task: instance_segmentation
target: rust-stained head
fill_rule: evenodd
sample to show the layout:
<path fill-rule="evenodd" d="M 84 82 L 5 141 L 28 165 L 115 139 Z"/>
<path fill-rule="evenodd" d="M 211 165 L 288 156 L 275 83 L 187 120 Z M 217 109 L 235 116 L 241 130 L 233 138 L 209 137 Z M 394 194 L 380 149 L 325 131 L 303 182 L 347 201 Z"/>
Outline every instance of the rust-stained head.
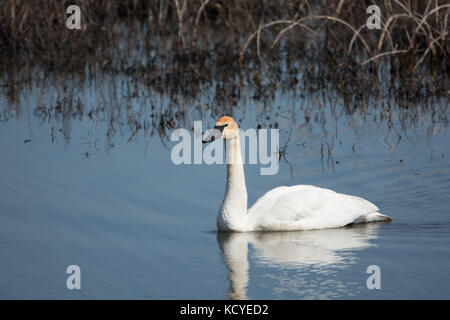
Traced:
<path fill-rule="evenodd" d="M 217 121 L 214 128 L 207 138 L 203 140 L 204 143 L 213 141 L 219 138 L 228 139 L 234 138 L 239 136 L 239 126 L 233 118 L 229 116 L 222 116 Z"/>

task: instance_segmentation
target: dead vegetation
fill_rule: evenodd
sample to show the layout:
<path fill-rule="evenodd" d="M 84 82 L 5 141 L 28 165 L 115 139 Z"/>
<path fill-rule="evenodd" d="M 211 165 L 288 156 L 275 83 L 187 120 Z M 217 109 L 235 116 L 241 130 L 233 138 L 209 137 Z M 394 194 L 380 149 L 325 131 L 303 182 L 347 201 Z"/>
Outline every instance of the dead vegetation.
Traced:
<path fill-rule="evenodd" d="M 173 128 L 179 126 L 187 112 L 207 113 L 213 116 L 233 112 L 244 96 L 260 104 L 269 106 L 277 92 L 285 92 L 301 98 L 328 95 L 342 99 L 345 113 L 364 112 L 374 105 L 382 106 L 384 120 L 389 121 L 394 108 L 407 110 L 416 120 L 421 110 L 433 108 L 435 100 L 448 99 L 450 67 L 448 25 L 450 6 L 446 0 L 411 1 L 407 0 L 360 1 L 354 0 L 327 1 L 295 0 L 254 1 L 242 0 L 126 0 L 122 1 L 92 0 L 61 1 L 55 0 L 4 0 L 0 6 L 0 92 L 9 102 L 0 113 L 0 121 L 6 121 L 20 114 L 20 97 L 32 84 L 58 91 L 58 104 L 36 107 L 35 113 L 40 119 L 81 118 L 88 116 L 92 121 L 108 121 L 107 137 L 113 136 L 117 129 L 116 123 L 129 128 L 131 142 L 140 130 L 165 136 Z M 98 106 L 84 106 L 77 98 L 77 88 L 86 87 L 88 82 L 95 86 L 109 82 L 112 97 L 120 89 L 121 99 Z M 81 30 L 69 30 L 65 27 L 66 9 L 69 4 L 79 5 L 82 13 Z M 368 5 L 377 4 L 381 10 L 381 30 L 369 30 L 366 26 Z M 305 113 L 305 120 L 322 111 L 320 102 L 314 101 Z M 265 121 L 262 113 L 257 125 L 278 126 L 278 122 Z M 128 108 L 132 99 L 142 101 L 139 111 Z M 447 107 L 437 113 L 447 123 Z M 269 119 L 277 119 L 275 109 Z"/>
<path fill-rule="evenodd" d="M 97 0 L 60 1 L 34 0 L 6 0 L 0 6 L 0 28 L 1 60 L 0 71 L 6 72 L 23 68 L 30 70 L 37 66 L 48 72 L 65 73 L 83 73 L 87 69 L 126 73 L 133 73 L 140 70 L 148 73 L 152 69 L 161 69 L 158 76 L 175 68 L 183 75 L 198 81 L 208 75 L 206 71 L 211 66 L 218 68 L 224 65 L 234 71 L 241 71 L 241 76 L 246 77 L 245 69 L 257 62 L 267 78 L 278 81 L 276 66 L 282 58 L 294 60 L 306 56 L 316 56 L 315 51 L 324 50 L 338 67 L 355 63 L 360 71 L 377 66 L 381 59 L 395 59 L 403 75 L 408 76 L 418 72 L 418 68 L 425 63 L 432 64 L 443 73 L 448 73 L 449 52 L 448 19 L 450 4 L 444 0 L 412 1 L 403 0 L 367 1 L 345 0 L 320 2 L 301 0 L 249 1 L 243 0 L 226 1 L 218 0 L 156 0 L 152 1 L 136 0 L 119 1 Z M 65 28 L 66 9 L 69 4 L 79 4 L 82 14 L 82 29 L 76 31 Z M 369 30 L 366 26 L 368 6 L 375 3 L 381 8 L 381 30 Z"/>

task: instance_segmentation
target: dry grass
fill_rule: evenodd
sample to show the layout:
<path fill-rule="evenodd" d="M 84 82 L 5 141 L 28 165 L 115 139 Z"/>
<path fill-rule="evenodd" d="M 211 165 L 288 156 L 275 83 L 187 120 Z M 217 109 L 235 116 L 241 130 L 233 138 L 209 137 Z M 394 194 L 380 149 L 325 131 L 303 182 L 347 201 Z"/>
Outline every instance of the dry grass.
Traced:
<path fill-rule="evenodd" d="M 332 159 L 333 149 L 338 142 L 327 130 L 325 112 L 330 108 L 333 124 L 344 114 L 360 114 L 364 119 L 372 117 L 377 124 L 388 123 L 388 136 L 408 139 L 407 129 L 425 123 L 428 134 L 448 128 L 449 84 L 450 65 L 448 27 L 449 5 L 447 0 L 351 0 L 329 1 L 293 0 L 254 1 L 246 0 L 72 0 L 2 0 L 0 6 L 0 96 L 3 102 L 0 112 L 0 123 L 19 117 L 29 107 L 40 122 L 49 124 L 51 141 L 57 141 L 61 134 L 66 142 L 70 141 L 72 121 L 85 121 L 105 124 L 106 141 L 102 150 L 106 151 L 114 146 L 114 136 L 125 133 L 128 141 L 158 135 L 164 143 L 174 128 L 188 126 L 189 113 L 199 118 L 238 113 L 246 109 L 246 100 L 259 107 L 255 127 L 287 127 L 298 114 L 305 118 L 300 128 L 322 127 L 322 136 L 330 138 L 321 144 L 322 161 Z M 82 30 L 68 30 L 65 26 L 66 8 L 70 4 L 80 5 L 82 14 Z M 375 3 L 381 7 L 381 30 L 367 30 L 366 25 L 366 7 Z M 55 97 L 57 101 L 24 106 L 30 88 L 36 88 Z M 298 105 L 290 110 L 281 111 L 274 96 L 280 93 L 288 93 Z M 94 90 L 101 102 L 90 102 L 79 100 L 85 91 Z M 280 154 L 286 162 L 287 142 L 296 140 L 290 133 Z M 98 151 L 96 139 L 85 156 Z"/>
<path fill-rule="evenodd" d="M 228 94 L 234 92 L 238 74 L 240 84 L 252 85 L 262 92 L 281 86 L 291 86 L 299 81 L 299 74 L 314 86 L 322 80 L 332 83 L 335 90 L 347 93 L 352 84 L 373 86 L 373 76 L 383 62 L 391 68 L 391 74 L 397 74 L 402 82 L 415 81 L 419 78 L 438 83 L 448 81 L 449 67 L 449 55 L 448 18 L 450 6 L 446 0 L 413 1 L 405 0 L 366 1 L 354 0 L 326 1 L 321 5 L 309 0 L 246 1 L 200 0 L 125 0 L 121 1 L 93 0 L 62 1 L 56 0 L 5 0 L 0 6 L 0 69 L 2 84 L 12 98 L 20 92 L 21 84 L 49 77 L 54 81 L 59 79 L 95 77 L 106 74 L 127 76 L 132 80 L 149 85 L 153 90 L 193 95 L 200 91 L 201 85 L 219 83 Z M 66 8 L 70 4 L 80 5 L 82 14 L 82 29 L 74 31 L 65 28 Z M 374 3 L 380 6 L 382 15 L 382 30 L 368 30 L 365 26 L 367 17 L 366 8 Z M 342 91 L 342 80 L 347 83 Z"/>

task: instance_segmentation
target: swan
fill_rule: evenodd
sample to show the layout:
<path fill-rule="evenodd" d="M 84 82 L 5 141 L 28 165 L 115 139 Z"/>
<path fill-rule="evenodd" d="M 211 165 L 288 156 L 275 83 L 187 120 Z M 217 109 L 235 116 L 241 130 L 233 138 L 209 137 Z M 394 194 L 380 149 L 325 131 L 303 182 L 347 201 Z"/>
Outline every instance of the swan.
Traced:
<path fill-rule="evenodd" d="M 225 148 L 227 168 L 227 178 L 225 195 L 217 217 L 217 229 L 224 231 L 242 232 L 261 231 L 293 231 L 323 229 L 344 227 L 350 224 L 387 221 L 391 222 L 392 218 L 378 212 L 378 207 L 365 199 L 355 196 L 337 193 L 331 190 L 309 185 L 279 186 L 269 191 L 257 200 L 251 208 L 247 209 L 247 193 L 240 145 L 239 126 L 231 116 L 223 116 L 218 119 L 213 130 L 202 142 L 207 143 L 220 138 L 225 140 Z"/>

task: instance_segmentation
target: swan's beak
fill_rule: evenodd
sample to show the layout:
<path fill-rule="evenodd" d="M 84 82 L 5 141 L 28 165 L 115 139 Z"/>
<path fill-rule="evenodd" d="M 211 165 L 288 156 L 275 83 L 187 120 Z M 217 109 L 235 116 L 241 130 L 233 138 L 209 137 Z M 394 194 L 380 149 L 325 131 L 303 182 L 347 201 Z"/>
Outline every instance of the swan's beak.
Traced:
<path fill-rule="evenodd" d="M 214 140 L 218 139 L 222 138 L 222 134 L 225 126 L 218 126 L 216 125 L 210 132 L 207 136 L 207 137 L 202 140 L 203 143 L 206 143 L 216 141 Z"/>

